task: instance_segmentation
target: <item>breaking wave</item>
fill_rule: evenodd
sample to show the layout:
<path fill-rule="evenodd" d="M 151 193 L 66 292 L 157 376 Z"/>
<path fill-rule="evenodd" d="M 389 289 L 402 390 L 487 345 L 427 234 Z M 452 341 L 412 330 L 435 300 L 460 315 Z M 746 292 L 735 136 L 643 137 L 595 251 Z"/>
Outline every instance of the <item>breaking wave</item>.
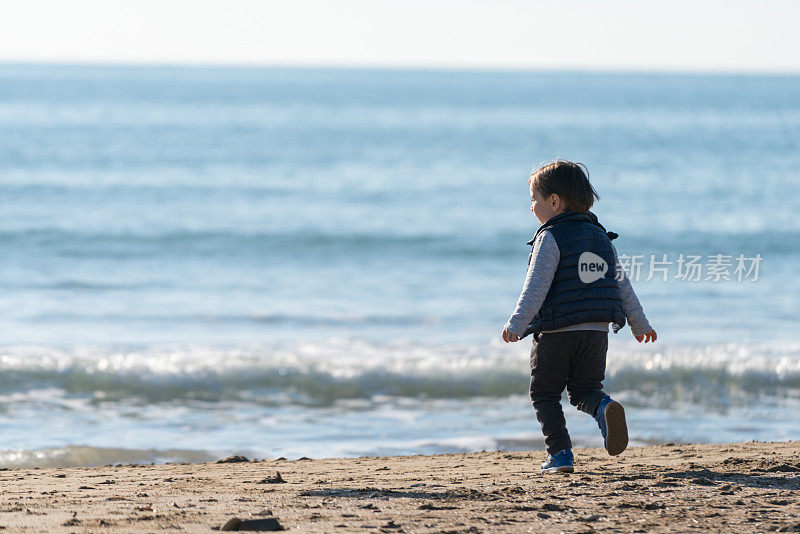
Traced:
<path fill-rule="evenodd" d="M 454 399 L 476 397 L 502 397 L 526 392 L 528 369 L 527 343 L 507 347 L 494 342 L 481 345 L 427 345 L 404 343 L 381 343 L 343 338 L 311 343 L 282 343 L 229 347 L 195 346 L 165 346 L 138 348 L 79 347 L 67 348 L 12 346 L 0 349 L 0 397 L 24 397 L 28 392 L 56 389 L 70 395 L 88 396 L 99 402 L 134 400 L 146 403 L 186 400 L 249 402 L 264 405 L 330 405 L 340 399 L 365 399 L 378 396 Z M 800 344 L 638 345 L 610 341 L 606 385 L 612 391 L 628 391 L 643 403 L 685 401 L 728 404 L 752 395 L 800 397 Z"/>

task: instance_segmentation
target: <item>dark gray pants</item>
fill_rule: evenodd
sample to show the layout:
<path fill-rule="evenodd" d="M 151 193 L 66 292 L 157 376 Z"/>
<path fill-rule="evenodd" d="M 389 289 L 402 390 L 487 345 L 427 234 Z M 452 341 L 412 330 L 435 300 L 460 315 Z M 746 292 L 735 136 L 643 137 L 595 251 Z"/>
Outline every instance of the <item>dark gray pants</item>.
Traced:
<path fill-rule="evenodd" d="M 531 370 L 530 397 L 545 438 L 546 449 L 549 454 L 555 454 L 564 448 L 572 448 L 572 444 L 567 428 L 560 401 L 563 392 L 566 386 L 570 403 L 585 413 L 594 416 L 602 399 L 605 395 L 602 390 L 602 382 L 604 378 L 608 340 L 608 332 L 590 330 L 571 331 L 540 334 L 538 342 L 534 339 L 530 358 Z"/>

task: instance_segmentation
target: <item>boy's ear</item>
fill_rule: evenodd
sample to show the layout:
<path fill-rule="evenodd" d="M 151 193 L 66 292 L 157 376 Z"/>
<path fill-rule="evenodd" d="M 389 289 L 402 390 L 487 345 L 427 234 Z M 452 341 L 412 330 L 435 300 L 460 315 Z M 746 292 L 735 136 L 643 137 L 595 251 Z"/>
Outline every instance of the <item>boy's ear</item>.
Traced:
<path fill-rule="evenodd" d="M 556 211 L 562 206 L 562 202 L 560 197 L 557 193 L 552 193 L 550 198 L 550 202 L 552 207 L 554 211 Z"/>

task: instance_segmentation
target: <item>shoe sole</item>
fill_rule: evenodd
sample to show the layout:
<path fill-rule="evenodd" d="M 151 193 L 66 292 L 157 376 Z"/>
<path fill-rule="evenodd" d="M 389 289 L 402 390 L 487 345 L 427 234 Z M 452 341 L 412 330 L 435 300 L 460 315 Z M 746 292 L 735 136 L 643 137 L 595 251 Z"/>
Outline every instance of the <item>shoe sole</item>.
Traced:
<path fill-rule="evenodd" d="M 621 454 L 626 448 L 628 444 L 628 432 L 626 422 L 624 409 L 622 405 L 615 401 L 612 401 L 606 406 L 604 416 L 605 416 L 607 437 L 606 438 L 606 447 L 609 454 L 613 456 Z"/>
<path fill-rule="evenodd" d="M 570 473 L 573 473 L 575 468 L 571 467 L 563 466 L 563 467 L 544 469 L 542 471 L 543 474 Z"/>

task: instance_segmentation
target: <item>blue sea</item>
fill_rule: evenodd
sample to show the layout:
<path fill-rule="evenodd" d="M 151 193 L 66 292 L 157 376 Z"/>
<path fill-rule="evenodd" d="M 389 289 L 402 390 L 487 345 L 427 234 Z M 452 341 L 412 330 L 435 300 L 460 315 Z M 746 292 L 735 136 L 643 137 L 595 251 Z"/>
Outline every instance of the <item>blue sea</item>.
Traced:
<path fill-rule="evenodd" d="M 328 69 L 0 65 L 0 466 L 73 465 L 209 460 L 236 453 L 258 458 L 337 457 L 543 448 L 540 430 L 528 397 L 530 338 L 507 345 L 499 337 L 522 287 L 531 238 L 539 225 L 529 209 L 527 178 L 532 167 L 558 157 L 584 162 L 600 197 L 593 209 L 630 262 L 634 287 L 659 338 L 656 343 L 638 344 L 628 328 L 610 335 L 606 389 L 625 404 L 633 444 L 800 439 L 800 283 L 800 77 L 623 73 L 443 71 Z M 564 403 L 575 446 L 603 444 L 593 420 Z M 693 256 L 701 269 L 696 278 L 681 276 L 682 261 Z M 637 256 L 644 264 L 634 277 Z"/>

